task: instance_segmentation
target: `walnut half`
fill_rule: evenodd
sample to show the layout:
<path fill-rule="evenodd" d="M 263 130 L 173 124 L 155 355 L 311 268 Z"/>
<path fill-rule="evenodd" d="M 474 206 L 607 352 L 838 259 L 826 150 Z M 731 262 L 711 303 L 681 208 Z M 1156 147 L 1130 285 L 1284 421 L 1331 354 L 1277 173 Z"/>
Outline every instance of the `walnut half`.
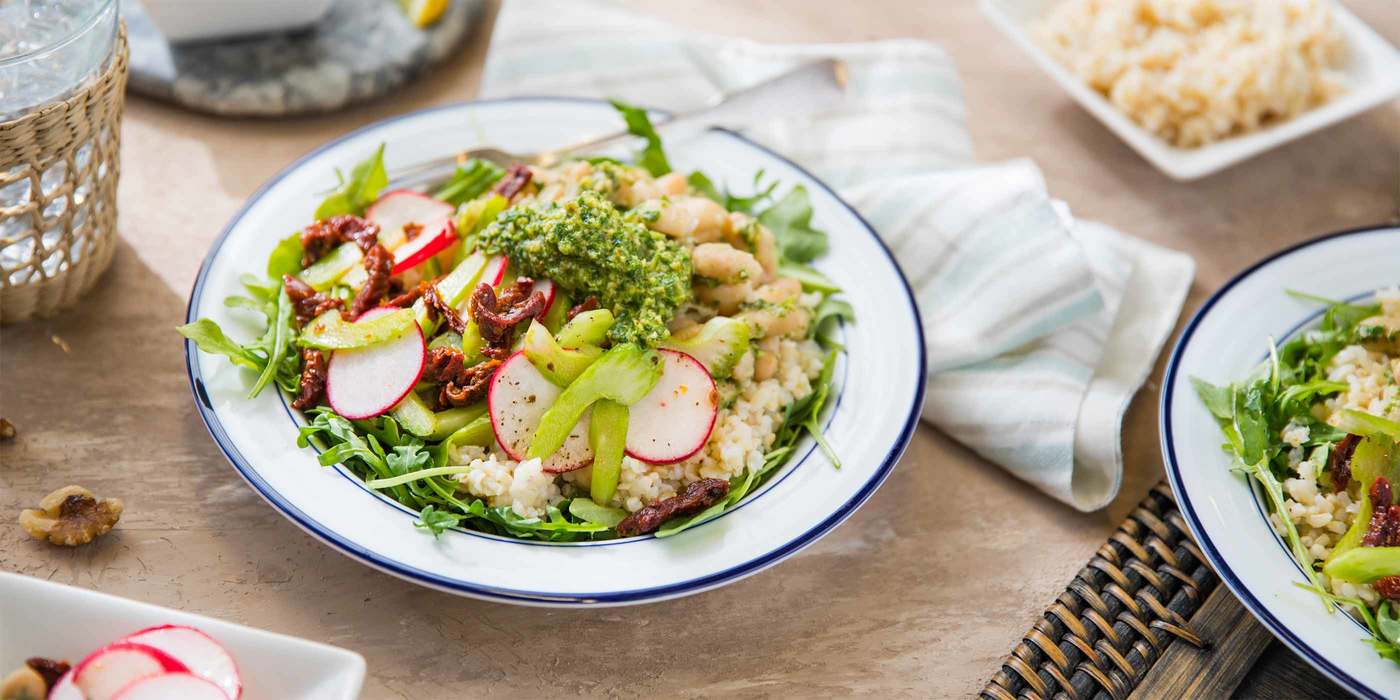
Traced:
<path fill-rule="evenodd" d="M 41 501 L 38 509 L 26 509 L 20 513 L 19 522 L 30 535 L 38 539 L 45 539 L 56 545 L 74 546 L 88 543 L 97 537 L 110 531 L 118 521 L 123 509 L 123 504 L 119 499 L 107 498 L 98 500 L 87 490 L 77 485 L 70 485 L 52 492 Z"/>
<path fill-rule="evenodd" d="M 43 677 L 32 668 L 26 665 L 9 674 L 0 683 L 0 700 L 42 700 L 47 696 L 48 686 Z"/>

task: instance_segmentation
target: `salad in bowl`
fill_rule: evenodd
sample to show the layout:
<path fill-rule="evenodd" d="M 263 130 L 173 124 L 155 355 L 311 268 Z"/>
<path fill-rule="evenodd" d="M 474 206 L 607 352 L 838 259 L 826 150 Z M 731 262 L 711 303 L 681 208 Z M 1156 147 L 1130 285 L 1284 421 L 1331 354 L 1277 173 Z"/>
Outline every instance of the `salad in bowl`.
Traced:
<path fill-rule="evenodd" d="M 260 337 L 243 341 L 205 317 L 178 329 L 204 352 L 222 355 L 247 371 L 250 397 L 278 390 L 304 418 L 297 444 L 318 450 L 321 465 L 342 464 L 374 490 L 419 513 L 416 525 L 437 535 L 452 527 L 529 540 L 568 542 L 673 534 L 723 513 L 760 486 L 792 457 L 799 439 L 810 434 L 836 466 L 840 462 L 821 434 L 820 418 L 830 403 L 840 324 L 855 316 L 833 282 L 806 264 L 826 252 L 826 235 L 811 225 L 812 206 L 801 184 L 787 189 L 757 173 L 750 195 L 722 191 L 701 172 L 674 173 L 644 111 L 616 105 L 647 146 L 635 163 L 604 157 L 574 159 L 544 167 L 469 161 L 430 192 L 389 188 L 382 147 L 343 178 L 305 226 L 274 245 L 264 266 L 241 277 L 246 293 L 224 301 L 263 328 Z"/>
<path fill-rule="evenodd" d="M 1192 376 L 1196 393 L 1220 426 L 1235 469 L 1248 475 L 1266 501 L 1268 521 L 1307 578 L 1302 586 L 1321 597 L 1329 611 L 1339 606 L 1354 616 L 1370 635 L 1369 643 L 1381 657 L 1400 665 L 1400 444 L 1400 289 L 1388 288 L 1354 302 L 1331 301 L 1294 293 L 1301 298 L 1326 304 L 1320 323 L 1277 344 L 1270 340 L 1268 359 L 1246 378 L 1223 386 Z"/>

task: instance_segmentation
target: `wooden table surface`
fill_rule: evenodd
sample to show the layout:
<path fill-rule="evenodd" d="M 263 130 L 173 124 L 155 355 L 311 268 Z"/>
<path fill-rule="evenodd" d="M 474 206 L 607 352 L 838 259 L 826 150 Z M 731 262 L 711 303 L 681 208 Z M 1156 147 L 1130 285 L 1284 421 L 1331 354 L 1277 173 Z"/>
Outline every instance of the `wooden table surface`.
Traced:
<path fill-rule="evenodd" d="M 227 465 L 194 411 L 176 333 L 199 262 L 225 221 L 262 181 L 317 144 L 359 126 L 404 111 L 472 97 L 490 32 L 488 20 L 455 61 L 380 102 L 319 117 L 274 122 L 221 120 L 132 97 L 124 123 L 119 246 L 113 267 L 81 309 L 55 319 L 5 327 L 0 342 L 0 413 L 19 428 L 18 440 L 0 445 L 0 515 L 6 520 L 56 487 L 73 481 L 127 501 L 120 528 L 90 547 L 62 550 L 31 540 L 15 525 L 0 527 L 0 568 L 346 646 L 369 661 L 365 698 L 427 698 L 549 695 L 802 695 L 845 693 L 964 697 L 976 693 L 1020 635 L 1162 473 L 1157 431 L 1157 377 L 1140 392 L 1123 426 L 1127 472 L 1120 497 L 1104 511 L 1084 515 L 1035 492 L 935 430 L 923 426 L 886 486 L 846 524 L 790 561 L 724 589 L 652 606 L 591 611 L 534 610 L 462 599 L 416 586 L 362 566 L 318 543 L 265 504 Z M 1185 185 L 1162 176 L 1066 97 L 980 15 L 971 1 L 852 3 L 833 0 L 635 0 L 630 3 L 696 29 L 771 41 L 842 41 L 914 36 L 941 43 L 960 64 L 978 156 L 986 160 L 1032 157 L 1044 171 L 1052 192 L 1084 216 L 1195 255 L 1199 268 L 1186 313 L 1235 272 L 1267 252 L 1320 234 L 1391 219 L 1400 187 L 1400 111 L 1394 103 L 1209 178 Z M 1400 44 L 1400 17 L 1393 0 L 1348 0 L 1346 4 L 1393 43 Z M 1265 661 L 1292 674 L 1301 663 L 1277 649 Z M 1250 694 L 1288 693 L 1261 680 Z"/>

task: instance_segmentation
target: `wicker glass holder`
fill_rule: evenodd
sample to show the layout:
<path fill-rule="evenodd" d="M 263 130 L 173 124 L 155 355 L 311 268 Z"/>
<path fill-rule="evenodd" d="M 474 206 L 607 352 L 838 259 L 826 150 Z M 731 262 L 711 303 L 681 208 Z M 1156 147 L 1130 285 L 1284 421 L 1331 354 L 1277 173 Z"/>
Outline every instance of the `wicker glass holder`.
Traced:
<path fill-rule="evenodd" d="M 101 74 L 64 100 L 0 124 L 0 323 L 20 322 L 35 316 L 48 316 L 74 305 L 110 264 L 116 241 L 116 194 L 119 171 L 120 124 L 129 62 L 125 26 L 119 29 L 113 56 Z"/>

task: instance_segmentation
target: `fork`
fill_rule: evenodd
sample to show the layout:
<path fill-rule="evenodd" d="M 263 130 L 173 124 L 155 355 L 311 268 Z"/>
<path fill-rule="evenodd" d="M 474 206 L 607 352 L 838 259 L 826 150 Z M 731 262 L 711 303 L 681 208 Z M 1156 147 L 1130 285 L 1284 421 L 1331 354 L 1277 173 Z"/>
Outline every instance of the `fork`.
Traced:
<path fill-rule="evenodd" d="M 659 135 L 693 134 L 719 125 L 740 128 L 765 115 L 819 112 L 837 103 L 844 94 L 847 77 L 847 65 L 839 59 L 824 59 L 808 63 L 746 88 L 722 94 L 710 104 L 692 111 L 662 115 L 652 123 Z M 492 146 L 469 148 L 455 154 L 394 170 L 391 174 L 391 186 L 402 187 L 429 183 L 447 175 L 451 169 L 472 159 L 481 159 L 506 167 L 517 163 L 548 168 L 573 155 L 599 150 L 633 137 L 626 129 L 563 146 L 532 153 L 514 153 Z"/>

